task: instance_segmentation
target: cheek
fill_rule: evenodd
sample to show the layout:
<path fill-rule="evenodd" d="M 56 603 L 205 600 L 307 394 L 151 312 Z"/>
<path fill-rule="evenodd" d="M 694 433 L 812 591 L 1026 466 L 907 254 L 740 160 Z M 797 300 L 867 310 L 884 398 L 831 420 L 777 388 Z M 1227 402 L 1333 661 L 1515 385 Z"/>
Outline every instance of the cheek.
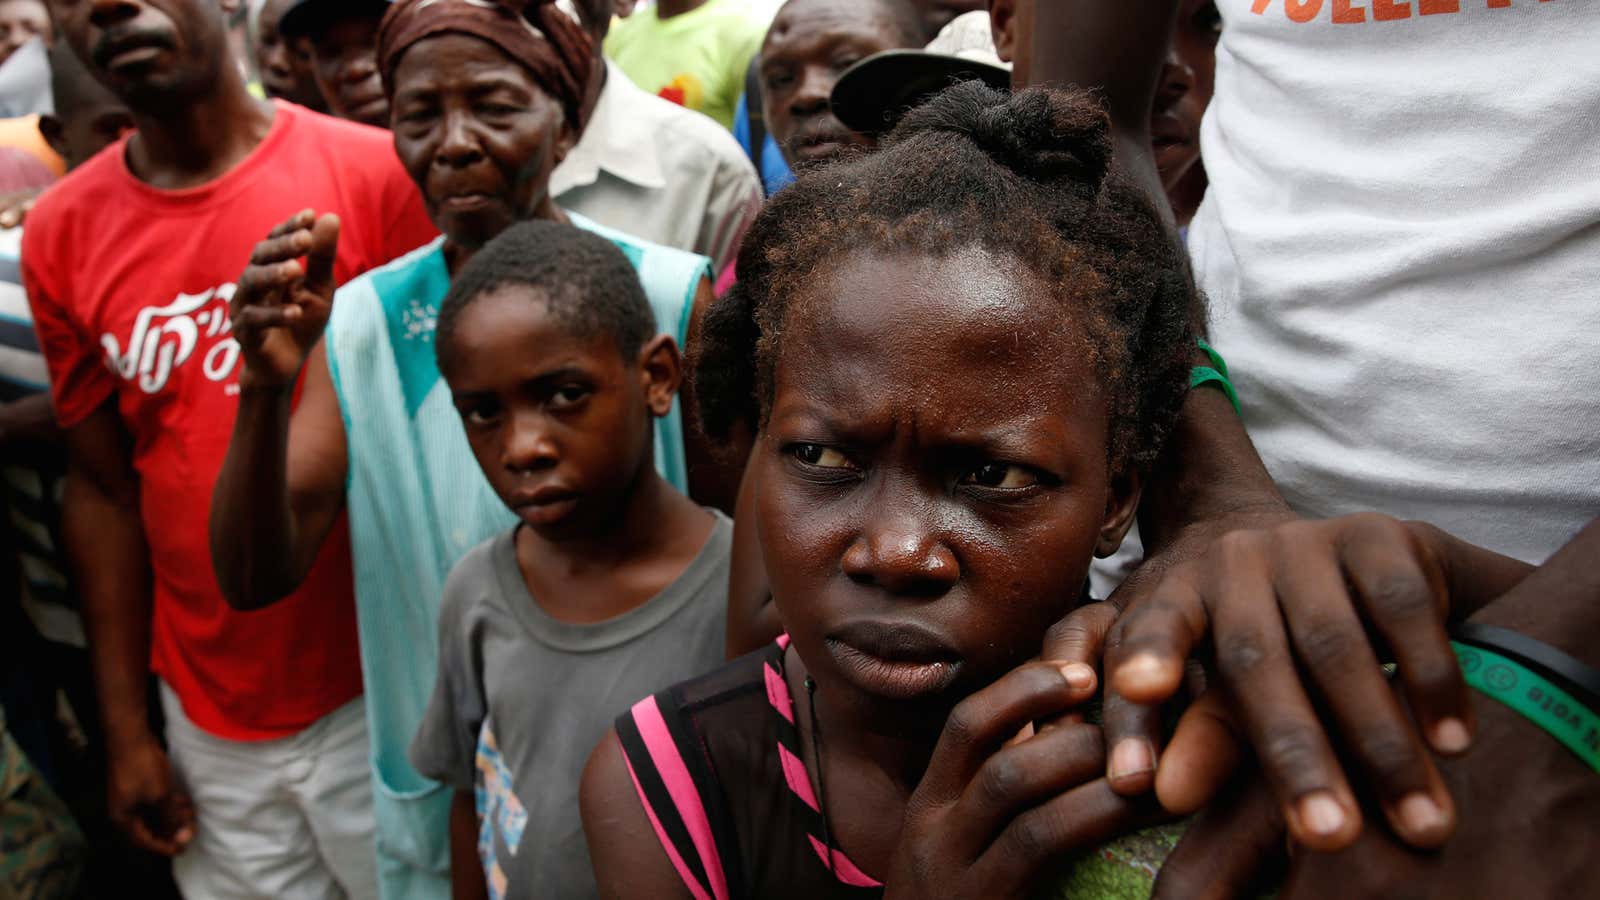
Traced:
<path fill-rule="evenodd" d="M 764 455 L 757 471 L 756 513 L 762 540 L 762 552 L 775 600 L 782 606 L 814 598 L 822 586 L 839 571 L 843 555 L 859 528 L 848 495 L 828 495 L 814 486 L 797 483 L 788 476 L 781 456 L 758 445 L 756 452 Z"/>

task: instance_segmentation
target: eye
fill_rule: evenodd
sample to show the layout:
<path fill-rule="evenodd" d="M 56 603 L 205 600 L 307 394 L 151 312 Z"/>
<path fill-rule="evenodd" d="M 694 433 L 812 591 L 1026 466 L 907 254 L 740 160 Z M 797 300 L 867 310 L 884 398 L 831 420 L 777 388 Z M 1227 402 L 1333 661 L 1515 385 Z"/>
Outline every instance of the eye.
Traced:
<path fill-rule="evenodd" d="M 1214 3 L 1206 3 L 1203 7 L 1197 10 L 1192 20 L 1193 25 L 1196 30 L 1209 33 L 1213 35 L 1220 35 L 1223 27 L 1221 16 Z"/>
<path fill-rule="evenodd" d="M 478 428 L 490 427 L 497 423 L 501 415 L 501 405 L 493 400 L 478 400 L 474 399 L 457 403 L 458 411 L 467 427 Z"/>
<path fill-rule="evenodd" d="M 774 70 L 764 73 L 764 88 L 770 93 L 779 91 L 788 86 L 793 80 L 789 70 Z"/>
<path fill-rule="evenodd" d="M 995 462 L 986 464 L 962 476 L 961 483 L 986 488 L 1000 490 L 1020 490 L 1039 484 L 1039 478 L 1027 468 L 1012 464 Z"/>
<path fill-rule="evenodd" d="M 845 455 L 839 451 L 822 445 L 812 444 L 796 444 L 788 452 L 800 462 L 812 467 L 822 469 L 851 469 L 856 468 Z"/>
<path fill-rule="evenodd" d="M 550 408 L 556 410 L 571 409 L 580 405 L 589 398 L 592 392 L 587 385 L 570 384 L 559 387 L 552 393 L 549 403 Z"/>

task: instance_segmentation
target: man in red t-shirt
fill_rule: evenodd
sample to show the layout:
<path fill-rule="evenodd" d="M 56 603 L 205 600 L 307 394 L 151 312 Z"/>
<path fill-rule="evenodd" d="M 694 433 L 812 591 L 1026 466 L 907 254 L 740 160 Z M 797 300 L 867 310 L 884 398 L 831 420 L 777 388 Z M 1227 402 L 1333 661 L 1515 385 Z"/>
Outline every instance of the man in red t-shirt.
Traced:
<path fill-rule="evenodd" d="M 259 237 L 303 207 L 337 211 L 344 221 L 334 275 L 340 282 L 423 244 L 434 233 L 413 185 L 396 159 L 387 132 L 252 98 L 229 51 L 222 12 L 213 0 L 127 0 L 117 3 L 52 3 L 60 34 L 132 112 L 139 131 L 88 162 L 44 196 L 30 215 L 23 248 L 23 271 L 69 452 L 62 525 L 83 601 L 111 761 L 110 814 L 141 845 L 176 856 L 174 873 L 191 896 L 366 896 L 375 892 L 366 740 L 347 534 L 336 528 L 303 588 L 269 610 L 239 614 L 224 603 L 213 574 L 206 527 L 211 496 L 237 408 L 239 347 L 230 334 L 229 299 Z M 165 752 L 148 724 L 146 672 L 159 676 L 168 732 Z"/>

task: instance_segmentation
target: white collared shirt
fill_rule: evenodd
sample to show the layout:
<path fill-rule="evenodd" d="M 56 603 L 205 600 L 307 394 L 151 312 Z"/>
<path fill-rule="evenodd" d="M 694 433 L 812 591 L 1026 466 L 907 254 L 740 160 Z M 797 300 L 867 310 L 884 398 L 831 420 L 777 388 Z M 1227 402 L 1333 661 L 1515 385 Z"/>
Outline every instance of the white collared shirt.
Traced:
<path fill-rule="evenodd" d="M 561 206 L 608 226 L 659 244 L 699 253 L 711 258 L 718 274 L 734 261 L 738 246 L 761 204 L 761 187 L 753 166 L 730 134 L 709 118 L 642 91 L 608 59 L 607 80 L 581 139 L 551 176 L 551 191 Z"/>

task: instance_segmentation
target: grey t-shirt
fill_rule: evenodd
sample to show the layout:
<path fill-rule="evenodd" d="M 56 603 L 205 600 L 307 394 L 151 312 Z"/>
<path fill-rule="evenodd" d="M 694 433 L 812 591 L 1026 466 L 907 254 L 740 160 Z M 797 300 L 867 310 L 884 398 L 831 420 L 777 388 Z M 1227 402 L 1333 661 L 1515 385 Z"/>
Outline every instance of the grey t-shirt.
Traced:
<path fill-rule="evenodd" d="M 732 523 L 719 513 L 712 536 L 683 574 L 642 607 L 602 623 L 581 625 L 559 622 L 542 611 L 529 592 L 516 562 L 512 530 L 475 547 L 454 567 L 446 583 L 440 621 L 439 673 L 430 703 L 409 751 L 412 764 L 423 774 L 461 790 L 474 790 L 480 825 L 478 847 L 492 898 L 591 898 L 597 893 L 579 814 L 578 787 L 588 755 L 619 714 L 644 697 L 719 666 L 723 660 Z"/>

